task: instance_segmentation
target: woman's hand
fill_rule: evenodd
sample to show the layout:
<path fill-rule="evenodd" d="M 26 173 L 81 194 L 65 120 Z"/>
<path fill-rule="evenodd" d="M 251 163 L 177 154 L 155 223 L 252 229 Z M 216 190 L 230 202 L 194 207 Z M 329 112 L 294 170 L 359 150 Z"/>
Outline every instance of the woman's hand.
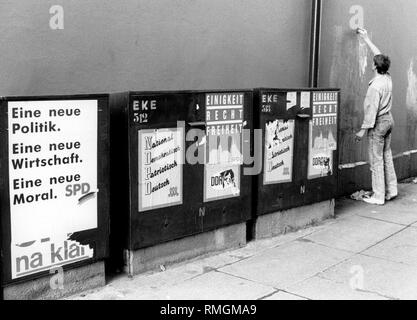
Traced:
<path fill-rule="evenodd" d="M 357 28 L 356 32 L 365 40 L 369 39 L 368 33 L 366 29 L 361 28 Z"/>

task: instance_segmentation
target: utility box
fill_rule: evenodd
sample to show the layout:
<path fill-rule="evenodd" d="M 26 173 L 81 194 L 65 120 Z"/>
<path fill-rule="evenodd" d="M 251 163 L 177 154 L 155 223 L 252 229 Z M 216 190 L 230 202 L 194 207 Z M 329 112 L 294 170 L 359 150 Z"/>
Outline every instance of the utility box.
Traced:
<path fill-rule="evenodd" d="M 111 235 L 112 267 L 120 267 L 123 263 L 128 274 L 135 274 L 167 264 L 209 252 L 244 245 L 246 241 L 246 223 L 251 217 L 251 177 L 243 174 L 242 150 L 251 148 L 250 138 L 244 139 L 244 129 L 251 129 L 253 96 L 250 90 L 234 91 L 127 92 L 111 95 L 112 184 L 111 211 L 112 231 Z"/>
<path fill-rule="evenodd" d="M 337 186 L 338 159 L 337 146 L 340 91 L 336 89 L 275 89 L 261 88 L 254 91 L 254 127 L 263 131 L 263 144 L 262 148 L 263 162 L 263 168 L 262 173 L 254 178 L 255 216 L 257 220 L 254 228 L 255 238 L 272 236 L 305 226 L 332 215 L 334 204 L 331 200 L 335 198 Z M 330 204 L 322 203 L 330 200 Z"/>
<path fill-rule="evenodd" d="M 42 299 L 57 298 L 105 284 L 104 260 L 108 255 L 109 217 L 109 114 L 108 95 L 79 95 L 71 96 L 14 97 L 4 98 L 0 102 L 0 195 L 2 251 L 2 287 L 5 299 Z"/>

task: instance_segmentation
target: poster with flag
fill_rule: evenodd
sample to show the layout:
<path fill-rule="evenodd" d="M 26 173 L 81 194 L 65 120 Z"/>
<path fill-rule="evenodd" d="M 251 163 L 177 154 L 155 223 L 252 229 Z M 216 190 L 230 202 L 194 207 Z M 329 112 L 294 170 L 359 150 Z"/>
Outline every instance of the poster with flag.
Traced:
<path fill-rule="evenodd" d="M 244 97 L 244 93 L 211 93 L 206 95 L 206 133 L 207 139 L 205 151 L 206 159 L 204 174 L 204 202 L 240 196 L 240 173 L 242 161 L 242 134 L 244 118 L 243 115 Z"/>
<path fill-rule="evenodd" d="M 328 176 L 333 174 L 333 151 L 337 150 L 337 123 L 338 101 L 338 92 L 318 91 L 313 93 L 313 97 L 312 102 L 313 106 L 312 115 L 309 126 L 309 154 L 308 175 L 308 179 L 314 179 Z"/>

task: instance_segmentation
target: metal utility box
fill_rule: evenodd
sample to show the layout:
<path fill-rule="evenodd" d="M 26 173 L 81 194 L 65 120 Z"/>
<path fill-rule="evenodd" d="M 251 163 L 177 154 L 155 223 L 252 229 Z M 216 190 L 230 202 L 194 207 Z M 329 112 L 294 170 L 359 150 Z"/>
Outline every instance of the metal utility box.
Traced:
<path fill-rule="evenodd" d="M 338 156 L 337 150 L 338 122 L 340 91 L 336 89 L 275 89 L 261 88 L 254 91 L 254 128 L 263 130 L 263 143 L 262 150 L 263 166 L 262 173 L 254 178 L 255 215 L 258 216 L 298 207 L 331 199 L 336 196 Z"/>
<path fill-rule="evenodd" d="M 112 231 L 111 237 L 112 257 L 120 264 L 122 257 L 122 250 L 137 250 L 188 236 L 247 221 L 251 218 L 251 176 L 243 176 L 242 149 L 251 147 L 250 139 L 243 140 L 243 129 L 250 129 L 252 121 L 252 108 L 253 98 L 252 91 L 246 90 L 224 91 L 129 92 L 110 95 L 111 113 L 112 171 L 111 175 L 112 187 L 111 209 Z"/>
<path fill-rule="evenodd" d="M 24 97 L 9 97 L 0 99 L 0 199 L 2 250 L 2 286 L 8 286 L 51 275 L 63 270 L 73 269 L 103 260 L 108 254 L 109 218 L 109 116 L 108 95 L 92 95 Z"/>

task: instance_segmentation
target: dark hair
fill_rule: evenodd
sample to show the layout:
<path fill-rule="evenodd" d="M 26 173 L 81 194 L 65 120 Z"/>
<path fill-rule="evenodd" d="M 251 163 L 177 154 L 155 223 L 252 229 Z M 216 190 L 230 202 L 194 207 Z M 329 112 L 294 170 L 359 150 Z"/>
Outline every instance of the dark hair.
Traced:
<path fill-rule="evenodd" d="M 381 54 L 377 54 L 379 55 L 375 55 L 373 60 L 376 67 L 377 72 L 380 74 L 387 74 L 388 71 L 390 67 L 391 62 L 388 56 Z"/>

